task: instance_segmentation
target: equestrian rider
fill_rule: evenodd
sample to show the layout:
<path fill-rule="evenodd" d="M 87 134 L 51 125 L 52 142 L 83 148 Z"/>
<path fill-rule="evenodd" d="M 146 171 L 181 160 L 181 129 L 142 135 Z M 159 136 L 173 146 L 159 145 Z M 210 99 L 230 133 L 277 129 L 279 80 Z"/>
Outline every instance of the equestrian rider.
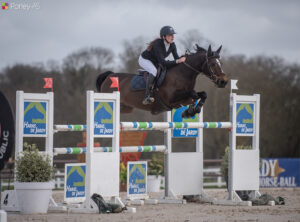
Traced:
<path fill-rule="evenodd" d="M 143 51 L 138 60 L 140 66 L 149 73 L 146 83 L 146 88 L 145 97 L 143 101 L 144 105 L 150 104 L 154 102 L 154 98 L 150 94 L 150 88 L 152 85 L 157 74 L 157 69 L 159 65 L 163 67 L 168 69 L 180 63 L 185 62 L 185 57 L 179 58 L 176 46 L 174 42 L 174 34 L 176 34 L 174 30 L 171 26 L 163 26 L 160 31 L 160 38 L 155 39 L 150 43 L 145 51 Z M 171 52 L 175 60 L 171 61 L 164 59 L 170 55 Z"/>

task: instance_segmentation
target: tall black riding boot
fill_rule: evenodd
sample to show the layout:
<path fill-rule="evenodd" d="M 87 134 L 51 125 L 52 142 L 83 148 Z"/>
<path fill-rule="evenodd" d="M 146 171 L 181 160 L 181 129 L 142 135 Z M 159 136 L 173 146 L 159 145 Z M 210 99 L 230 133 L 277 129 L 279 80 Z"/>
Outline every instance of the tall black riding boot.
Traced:
<path fill-rule="evenodd" d="M 153 84 L 155 77 L 153 75 L 149 74 L 147 78 L 146 85 L 145 97 L 143 101 L 143 104 L 146 105 L 150 104 L 154 102 L 154 98 L 152 96 L 151 98 L 150 92 L 150 88 Z"/>

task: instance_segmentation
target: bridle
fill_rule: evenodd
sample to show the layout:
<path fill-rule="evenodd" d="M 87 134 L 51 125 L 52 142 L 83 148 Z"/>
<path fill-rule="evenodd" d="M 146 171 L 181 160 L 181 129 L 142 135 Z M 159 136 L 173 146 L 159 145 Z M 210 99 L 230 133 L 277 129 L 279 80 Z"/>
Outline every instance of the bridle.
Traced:
<path fill-rule="evenodd" d="M 208 73 L 209 75 L 208 76 L 211 80 L 216 81 L 217 79 L 220 75 L 214 73 L 211 67 L 213 65 L 210 62 L 210 60 L 214 58 L 218 58 L 218 56 L 212 56 L 208 57 L 206 54 L 206 59 L 203 63 L 201 67 L 201 70 L 204 70 L 204 66 L 207 65 L 207 68 L 209 73 Z M 192 70 L 198 73 L 199 73 L 203 72 L 193 67 L 187 63 L 185 62 L 183 62 L 184 64 L 185 65 Z"/>

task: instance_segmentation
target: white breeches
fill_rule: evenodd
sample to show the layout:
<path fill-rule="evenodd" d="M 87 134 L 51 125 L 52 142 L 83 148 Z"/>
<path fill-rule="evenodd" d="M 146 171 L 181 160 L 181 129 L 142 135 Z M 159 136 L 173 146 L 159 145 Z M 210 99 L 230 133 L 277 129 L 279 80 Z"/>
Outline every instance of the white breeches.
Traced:
<path fill-rule="evenodd" d="M 138 60 L 139 65 L 145 70 L 154 76 L 158 75 L 157 74 L 157 70 L 156 68 L 150 60 L 144 59 L 141 55 Z"/>

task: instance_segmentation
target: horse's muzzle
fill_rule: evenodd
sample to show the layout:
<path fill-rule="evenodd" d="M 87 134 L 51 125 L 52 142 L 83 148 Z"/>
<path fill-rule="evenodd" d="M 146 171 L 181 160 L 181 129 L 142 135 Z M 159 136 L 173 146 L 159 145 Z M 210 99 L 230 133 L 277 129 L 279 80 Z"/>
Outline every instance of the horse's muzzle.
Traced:
<path fill-rule="evenodd" d="M 216 82 L 215 82 L 218 88 L 225 88 L 225 86 L 226 86 L 228 81 L 226 80 L 221 79 L 217 79 Z"/>

